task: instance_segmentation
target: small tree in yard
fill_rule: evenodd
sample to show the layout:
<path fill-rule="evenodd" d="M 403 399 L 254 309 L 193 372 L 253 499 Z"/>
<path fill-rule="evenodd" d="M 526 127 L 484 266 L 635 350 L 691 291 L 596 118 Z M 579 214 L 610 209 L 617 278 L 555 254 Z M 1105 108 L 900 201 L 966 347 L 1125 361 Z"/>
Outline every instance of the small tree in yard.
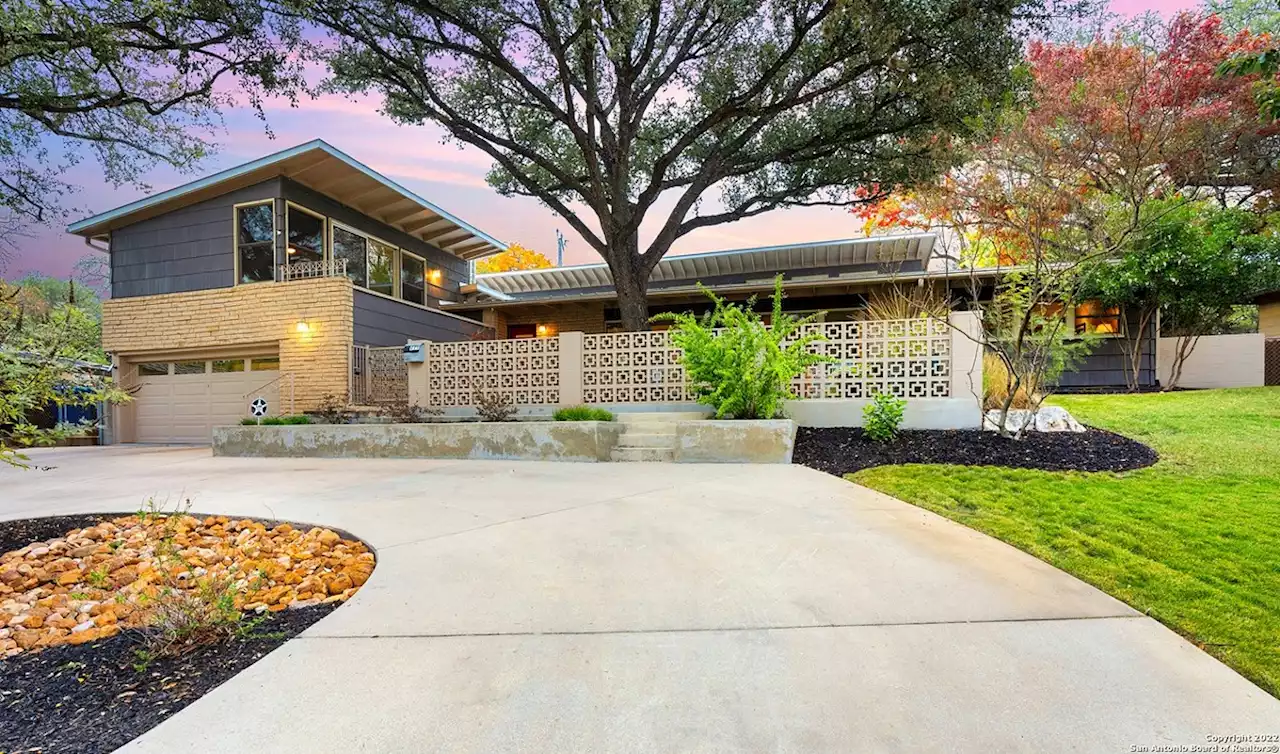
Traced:
<path fill-rule="evenodd" d="M 20 449 L 36 445 L 48 444 L 90 428 L 93 424 L 61 425 L 51 428 L 39 428 L 30 420 L 33 415 L 51 405 L 89 407 L 105 402 L 120 402 L 128 397 L 107 378 L 76 367 L 74 362 L 100 356 L 97 321 L 76 305 L 74 284 L 69 287 L 69 300 L 51 308 L 39 291 L 32 287 L 14 285 L 0 281 L 0 463 L 23 467 L 27 459 Z"/>
<path fill-rule="evenodd" d="M 535 197 L 563 217 L 610 266 L 624 328 L 642 331 L 648 320 L 646 291 L 651 271 L 677 240 L 696 230 L 791 206 L 847 205 L 857 185 L 912 185 L 954 165 L 948 136 L 967 131 L 966 117 L 1006 91 L 1026 33 L 1049 15 L 1044 0 L 672 0 L 510 2 L 506 0 L 279 0 L 279 5 L 332 35 L 317 46 L 338 91 L 381 93 L 386 114 L 401 123 L 437 122 L 457 142 L 480 149 L 494 161 L 488 181 L 502 193 Z M 641 246 L 641 225 L 653 222 L 652 241 Z"/>
<path fill-rule="evenodd" d="M 1202 336 L 1220 330 L 1234 314 L 1236 305 L 1280 282 L 1280 238 L 1263 232 L 1263 218 L 1241 209 L 1221 209 L 1211 205 L 1174 200 L 1153 203 L 1148 209 L 1156 216 L 1144 226 L 1115 263 L 1099 266 L 1086 284 L 1086 293 L 1110 305 L 1123 306 L 1137 321 L 1137 327 L 1127 325 L 1121 342 L 1128 357 L 1128 382 L 1135 390 L 1142 363 L 1142 344 L 1158 313 L 1162 316 L 1162 329 L 1176 336 L 1170 380 L 1164 386 L 1165 390 L 1175 388 L 1183 365 Z"/>
<path fill-rule="evenodd" d="M 823 339 L 819 331 L 801 332 L 804 326 L 816 321 L 819 315 L 800 318 L 783 311 L 782 279 L 780 275 L 776 280 L 770 324 L 765 324 L 760 315 L 753 310 L 754 298 L 744 305 L 731 304 L 704 287 L 703 291 L 713 302 L 713 310 L 701 316 L 685 313 L 662 313 L 652 319 L 674 323 L 671 340 L 683 351 L 681 362 L 699 401 L 714 408 L 717 418 L 770 419 L 781 416 L 785 400 L 796 398 L 790 383 L 812 365 L 828 361 L 829 357 L 812 353 L 808 345 Z"/>

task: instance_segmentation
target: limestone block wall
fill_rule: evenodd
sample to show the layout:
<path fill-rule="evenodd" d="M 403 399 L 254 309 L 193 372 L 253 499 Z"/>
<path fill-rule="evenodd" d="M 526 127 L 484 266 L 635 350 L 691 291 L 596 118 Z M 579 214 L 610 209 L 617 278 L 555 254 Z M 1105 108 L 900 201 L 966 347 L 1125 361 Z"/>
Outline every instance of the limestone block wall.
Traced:
<path fill-rule="evenodd" d="M 123 365 L 161 354 L 184 354 L 225 353 L 233 356 L 237 349 L 260 350 L 265 346 L 278 349 L 281 373 L 292 373 L 297 410 L 312 409 L 324 394 L 347 395 L 352 337 L 353 300 L 352 283 L 345 278 L 320 278 L 282 283 L 264 283 L 228 288 L 107 300 L 103 305 L 103 345 Z"/>

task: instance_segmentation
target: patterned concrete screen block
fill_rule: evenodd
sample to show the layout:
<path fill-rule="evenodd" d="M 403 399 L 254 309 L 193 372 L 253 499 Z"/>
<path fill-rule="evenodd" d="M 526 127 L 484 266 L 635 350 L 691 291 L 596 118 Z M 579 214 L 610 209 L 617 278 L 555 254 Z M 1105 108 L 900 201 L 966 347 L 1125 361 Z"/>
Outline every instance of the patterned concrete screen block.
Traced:
<path fill-rule="evenodd" d="M 427 371 L 429 406 L 434 408 L 471 407 L 475 405 L 474 394 L 476 388 L 508 396 L 515 405 L 554 405 L 560 402 L 560 340 L 553 338 L 436 343 L 428 343 L 425 362 Z"/>
<path fill-rule="evenodd" d="M 594 462 L 608 460 L 621 430 L 620 425 L 612 422 L 458 422 L 452 423 L 357 425 L 241 426 L 219 427 L 214 430 L 213 454 L 219 456 L 262 457 L 492 459 Z"/>
<path fill-rule="evenodd" d="M 679 422 L 676 429 L 677 439 L 674 457 L 675 462 L 733 463 L 791 463 L 797 426 L 792 420 L 704 420 Z"/>

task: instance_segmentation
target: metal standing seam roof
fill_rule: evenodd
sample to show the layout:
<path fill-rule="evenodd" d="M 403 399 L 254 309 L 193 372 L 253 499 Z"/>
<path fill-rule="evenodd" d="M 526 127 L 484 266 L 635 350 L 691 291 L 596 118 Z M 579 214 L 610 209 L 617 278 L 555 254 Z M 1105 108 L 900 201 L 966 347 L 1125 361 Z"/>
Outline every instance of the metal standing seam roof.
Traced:
<path fill-rule="evenodd" d="M 112 230 L 276 177 L 285 177 L 462 259 L 471 260 L 506 251 L 507 245 L 321 140 L 316 139 L 87 218 L 67 226 L 67 232 L 89 238 L 104 237 Z"/>
<path fill-rule="evenodd" d="M 655 267 L 650 278 L 650 284 L 672 281 L 694 281 L 719 277 L 790 272 L 789 281 L 804 281 L 803 270 L 918 261 L 926 262 L 936 242 L 936 235 L 929 233 L 905 234 L 719 251 L 664 257 Z M 580 265 L 477 275 L 477 285 L 511 298 L 523 295 L 609 287 L 613 286 L 612 276 L 606 263 Z"/>

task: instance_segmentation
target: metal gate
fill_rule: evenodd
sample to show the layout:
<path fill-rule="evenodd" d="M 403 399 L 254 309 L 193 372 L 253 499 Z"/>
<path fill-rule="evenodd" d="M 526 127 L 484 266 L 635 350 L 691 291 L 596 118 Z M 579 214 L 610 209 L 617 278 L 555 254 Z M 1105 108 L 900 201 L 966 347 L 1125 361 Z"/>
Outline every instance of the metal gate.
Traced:
<path fill-rule="evenodd" d="M 1280 337 L 1272 337 L 1265 340 L 1265 349 L 1264 386 L 1280 386 Z"/>
<path fill-rule="evenodd" d="M 378 347 L 357 345 L 353 347 L 351 382 L 351 404 L 359 406 L 404 402 L 408 401 L 408 374 L 401 347 Z"/>

